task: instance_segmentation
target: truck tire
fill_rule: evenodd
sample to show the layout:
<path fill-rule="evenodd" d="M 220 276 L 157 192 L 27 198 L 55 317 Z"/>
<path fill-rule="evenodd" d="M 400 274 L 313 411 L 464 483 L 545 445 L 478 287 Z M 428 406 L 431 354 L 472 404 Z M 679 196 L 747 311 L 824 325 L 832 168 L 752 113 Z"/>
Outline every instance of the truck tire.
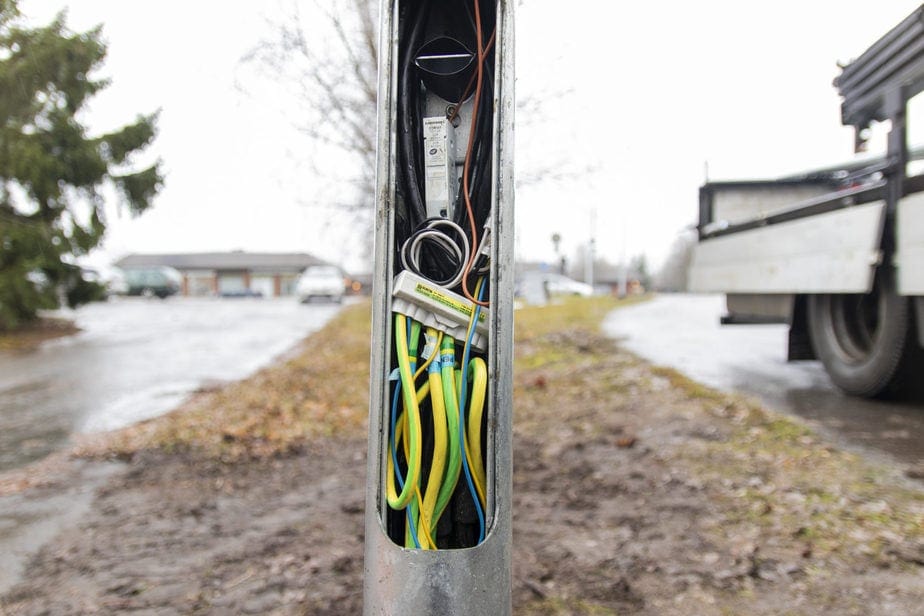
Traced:
<path fill-rule="evenodd" d="M 880 269 L 870 294 L 843 294 L 809 295 L 808 300 L 808 326 L 810 338 L 816 355 L 822 362 L 832 381 L 848 394 L 866 397 L 889 397 L 903 393 L 907 389 L 914 366 L 920 362 L 921 353 L 914 335 L 913 319 L 909 300 L 895 292 L 893 272 Z"/>

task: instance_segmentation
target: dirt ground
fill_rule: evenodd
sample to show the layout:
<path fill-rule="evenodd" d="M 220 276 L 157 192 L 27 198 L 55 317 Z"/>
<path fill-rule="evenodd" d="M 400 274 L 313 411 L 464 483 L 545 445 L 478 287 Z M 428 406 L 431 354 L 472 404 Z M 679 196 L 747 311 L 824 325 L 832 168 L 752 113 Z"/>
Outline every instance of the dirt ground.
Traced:
<path fill-rule="evenodd" d="M 25 352 L 35 349 L 45 341 L 77 333 L 79 330 L 72 321 L 60 318 L 45 317 L 23 326 L 12 332 L 0 331 L 0 350 L 8 351 Z"/>
<path fill-rule="evenodd" d="M 633 357 L 583 323 L 555 327 L 557 313 L 519 314 L 515 387 L 513 604 L 517 614 L 924 614 L 924 493 L 920 486 L 830 446 L 804 426 L 766 412 L 749 401 L 721 395 Z M 120 467 L 98 490 L 89 511 L 47 543 L 29 562 L 22 580 L 0 598 L 0 614 L 185 613 L 224 614 L 355 614 L 362 610 L 363 517 L 366 435 L 361 425 L 322 434 L 311 433 L 268 455 L 221 455 L 186 444 L 118 450 L 120 461 L 96 461 Z M 21 488 L 27 492 L 58 491 L 67 473 Z M 302 355 L 316 356 L 324 335 L 307 341 Z M 265 388 L 267 375 L 254 377 Z"/>

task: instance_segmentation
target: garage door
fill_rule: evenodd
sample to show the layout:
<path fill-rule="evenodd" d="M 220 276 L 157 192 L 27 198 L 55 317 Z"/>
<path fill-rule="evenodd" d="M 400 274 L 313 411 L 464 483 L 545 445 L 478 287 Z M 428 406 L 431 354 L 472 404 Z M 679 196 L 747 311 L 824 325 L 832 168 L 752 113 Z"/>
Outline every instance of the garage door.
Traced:
<path fill-rule="evenodd" d="M 251 285 L 250 287 L 252 291 L 259 292 L 264 297 L 274 297 L 274 281 L 272 276 L 253 276 L 251 279 Z"/>
<path fill-rule="evenodd" d="M 247 289 L 246 288 L 243 275 L 231 274 L 223 274 L 219 276 L 218 286 L 220 294 L 232 293 L 240 293 Z"/>

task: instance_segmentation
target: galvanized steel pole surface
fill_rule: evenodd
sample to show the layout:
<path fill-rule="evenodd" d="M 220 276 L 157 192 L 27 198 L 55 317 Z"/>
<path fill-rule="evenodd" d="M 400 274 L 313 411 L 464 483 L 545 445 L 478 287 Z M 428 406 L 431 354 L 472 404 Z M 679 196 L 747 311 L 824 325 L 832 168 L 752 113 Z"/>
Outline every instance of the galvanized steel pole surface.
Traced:
<path fill-rule="evenodd" d="M 380 63 L 379 70 L 375 246 L 368 461 L 365 518 L 364 609 L 365 615 L 394 614 L 503 616 L 511 613 L 512 395 L 513 348 L 514 236 L 513 118 L 515 105 L 513 87 L 513 0 L 498 0 L 497 18 L 492 206 L 488 373 L 489 379 L 487 465 L 488 493 L 486 537 L 478 546 L 463 549 L 423 550 L 402 548 L 388 537 L 384 524 L 386 501 L 384 491 L 389 426 L 385 416 L 389 395 L 392 283 L 394 272 L 396 153 L 396 63 L 398 44 L 398 0 L 383 0 L 381 7 Z"/>

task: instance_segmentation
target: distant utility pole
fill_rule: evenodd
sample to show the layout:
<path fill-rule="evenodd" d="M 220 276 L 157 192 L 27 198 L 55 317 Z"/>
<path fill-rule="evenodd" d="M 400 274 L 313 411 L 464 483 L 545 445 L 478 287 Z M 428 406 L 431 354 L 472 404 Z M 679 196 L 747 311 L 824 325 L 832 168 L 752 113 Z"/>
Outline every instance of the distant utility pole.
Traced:
<path fill-rule="evenodd" d="M 596 208 L 591 205 L 590 214 L 590 230 L 588 243 L 586 248 L 584 277 L 587 284 L 594 286 L 594 271 L 595 249 L 595 243 L 594 230 L 596 222 Z"/>
<path fill-rule="evenodd" d="M 562 237 L 559 233 L 555 232 L 551 237 L 551 239 L 558 264 L 559 274 L 565 274 L 565 261 L 564 257 L 560 253 L 560 244 Z"/>
<path fill-rule="evenodd" d="M 618 286 L 618 296 L 622 298 L 626 297 L 628 290 L 628 274 L 627 239 L 628 234 L 627 231 L 628 224 L 625 207 L 623 204 L 622 213 L 622 231 L 623 233 L 621 251 L 621 262 L 622 268 Z"/>

